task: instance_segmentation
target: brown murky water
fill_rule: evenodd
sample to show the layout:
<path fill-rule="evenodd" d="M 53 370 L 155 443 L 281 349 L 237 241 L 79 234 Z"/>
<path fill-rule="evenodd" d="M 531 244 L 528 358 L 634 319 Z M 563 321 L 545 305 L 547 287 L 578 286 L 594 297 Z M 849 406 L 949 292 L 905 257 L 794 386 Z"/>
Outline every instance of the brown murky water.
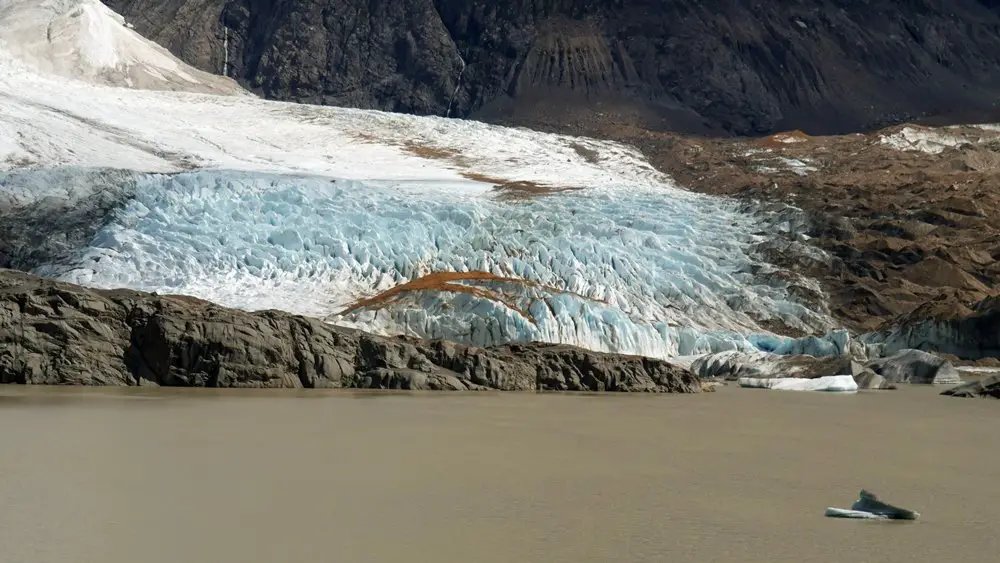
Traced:
<path fill-rule="evenodd" d="M 698 396 L 596 396 L 512 394 L 383 394 L 35 389 L 0 387 L 0 562 L 148 563 L 403 562 L 411 563 L 752 562 L 991 562 L 1000 554 L 1000 403 L 938 397 L 932 388 L 843 396 L 734 389 Z M 923 519 L 913 524 L 824 519 L 826 505 L 848 507 L 861 487 L 871 488 L 889 501 L 923 512 Z"/>

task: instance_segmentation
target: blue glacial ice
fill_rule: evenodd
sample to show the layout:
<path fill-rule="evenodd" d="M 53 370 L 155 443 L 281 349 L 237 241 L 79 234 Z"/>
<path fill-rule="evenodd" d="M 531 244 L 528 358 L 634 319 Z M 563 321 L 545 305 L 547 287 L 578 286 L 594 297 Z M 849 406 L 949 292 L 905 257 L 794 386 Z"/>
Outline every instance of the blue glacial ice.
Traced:
<path fill-rule="evenodd" d="M 839 353 L 844 347 L 844 333 L 804 340 L 775 336 L 760 327 L 774 320 L 812 333 L 833 328 L 831 318 L 795 301 L 781 282 L 762 282 L 752 273 L 762 265 L 752 255 L 752 246 L 762 240 L 760 219 L 739 212 L 735 203 L 664 187 L 663 192 L 579 191 L 514 202 L 431 183 L 350 180 L 226 171 L 202 171 L 172 175 L 144 174 L 136 176 L 135 195 L 70 261 L 40 267 L 35 272 L 94 287 L 128 287 L 141 290 L 193 295 L 229 306 L 252 310 L 275 308 L 381 333 L 446 338 L 481 345 L 528 340 L 569 343 L 597 350 L 667 357 L 732 349 L 780 352 Z M 506 296 L 503 302 L 464 292 L 413 291 L 383 305 L 338 314 L 356 301 L 432 272 L 480 271 L 538 282 L 533 285 L 491 281 L 472 284 Z"/>

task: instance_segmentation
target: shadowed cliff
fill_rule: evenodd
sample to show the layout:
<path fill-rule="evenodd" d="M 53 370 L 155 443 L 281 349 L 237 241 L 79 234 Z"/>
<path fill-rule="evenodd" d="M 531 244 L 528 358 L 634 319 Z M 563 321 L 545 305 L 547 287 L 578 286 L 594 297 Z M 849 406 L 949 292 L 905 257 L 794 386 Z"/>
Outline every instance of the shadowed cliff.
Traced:
<path fill-rule="evenodd" d="M 479 119 L 566 130 L 608 130 L 608 122 L 689 133 L 758 134 L 793 128 L 820 135 L 868 129 L 904 121 L 976 121 L 996 118 L 1000 83 L 1000 8 L 994 0 L 819 0 L 815 1 L 683 0 L 381 0 L 105 0 L 140 31 L 202 70 L 228 74 L 267 98 Z"/>

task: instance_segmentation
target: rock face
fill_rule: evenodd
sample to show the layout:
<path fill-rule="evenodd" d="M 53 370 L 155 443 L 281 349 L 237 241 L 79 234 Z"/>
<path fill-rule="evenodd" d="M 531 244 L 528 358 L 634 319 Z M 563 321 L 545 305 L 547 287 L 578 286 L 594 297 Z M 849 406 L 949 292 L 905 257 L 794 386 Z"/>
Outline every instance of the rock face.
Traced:
<path fill-rule="evenodd" d="M 1000 298 L 992 297 L 976 303 L 970 308 L 954 305 L 944 300 L 928 302 L 910 313 L 888 323 L 886 328 L 872 336 L 889 352 L 905 348 L 923 348 L 953 355 L 966 360 L 983 360 L 995 362 L 1000 355 Z"/>
<path fill-rule="evenodd" d="M 1000 374 L 996 374 L 976 381 L 971 381 L 942 392 L 943 395 L 966 398 L 988 397 L 993 398 L 1000 399 Z"/>
<path fill-rule="evenodd" d="M 536 390 L 701 392 L 701 382 L 687 370 L 659 360 L 597 353 L 566 346 L 539 344 L 514 345 L 484 349 L 446 342 L 380 337 L 327 325 L 317 320 L 272 311 L 252 313 L 223 308 L 194 298 L 150 295 L 131 291 L 94 291 L 9 270 L 0 270 L 0 383 L 238 387 L 330 387 L 455 390 Z"/>
<path fill-rule="evenodd" d="M 890 383 L 941 384 L 955 385 L 962 382 L 958 372 L 950 362 L 934 355 L 918 350 L 902 350 L 894 355 L 869 362 L 868 367 Z"/>
<path fill-rule="evenodd" d="M 857 3 L 828 0 L 805 2 L 714 0 L 693 3 L 683 0 L 349 0 L 334 2 L 314 0 L 104 0 L 140 31 L 199 69 L 227 75 L 270 98 L 492 120 L 530 126 L 568 128 L 604 120 L 658 130 L 752 134 L 798 128 L 814 134 L 871 128 L 929 116 L 953 120 L 984 120 L 994 112 L 995 93 L 1000 86 L 1000 4 L 983 0 L 872 1 Z"/>

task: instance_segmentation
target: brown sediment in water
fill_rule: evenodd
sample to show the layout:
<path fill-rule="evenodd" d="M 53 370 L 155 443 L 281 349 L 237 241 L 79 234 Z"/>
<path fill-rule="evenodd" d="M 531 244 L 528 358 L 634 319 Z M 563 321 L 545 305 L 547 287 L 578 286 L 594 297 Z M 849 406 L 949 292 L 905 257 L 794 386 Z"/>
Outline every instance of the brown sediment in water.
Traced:
<path fill-rule="evenodd" d="M 321 560 L 342 561 L 432 563 L 537 561 L 542 553 L 547 563 L 700 561 L 718 563 L 842 563 L 846 561 L 981 562 L 994 561 L 1000 545 L 995 529 L 1000 490 L 995 484 L 1000 452 L 996 447 L 997 402 L 941 397 L 929 386 L 907 386 L 891 394 L 864 393 L 853 396 L 752 390 L 720 385 L 714 393 L 684 395 L 403 393 L 306 390 L 130 389 L 43 387 L 0 387 L 0 414 L 10 430 L 4 438 L 1 535 L 5 560 L 116 563 L 156 563 L 235 561 L 262 563 Z M 823 517 L 825 506 L 849 507 L 860 488 L 870 488 L 894 503 L 922 512 L 923 523 L 837 522 Z"/>

